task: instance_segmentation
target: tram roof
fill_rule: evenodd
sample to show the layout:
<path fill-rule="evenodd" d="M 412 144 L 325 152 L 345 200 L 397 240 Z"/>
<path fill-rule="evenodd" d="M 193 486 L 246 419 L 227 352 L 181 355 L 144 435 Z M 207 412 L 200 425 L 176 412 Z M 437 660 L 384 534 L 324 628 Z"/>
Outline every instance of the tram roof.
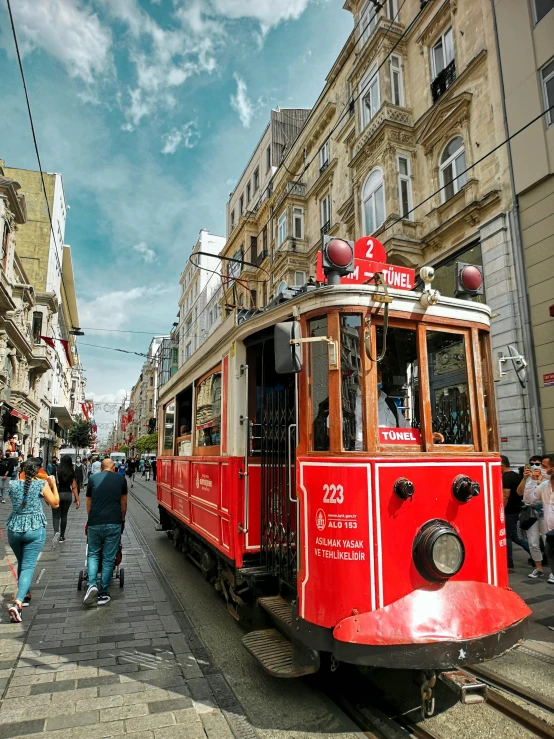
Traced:
<path fill-rule="evenodd" d="M 335 286 L 326 285 L 308 292 L 300 293 L 272 308 L 255 314 L 239 323 L 237 313 L 232 313 L 222 323 L 180 368 L 170 380 L 160 388 L 159 402 L 166 402 L 174 395 L 176 387 L 186 378 L 188 384 L 210 368 L 205 366 L 212 357 L 211 367 L 215 365 L 233 341 L 242 341 L 251 335 L 282 321 L 293 318 L 295 307 L 300 315 L 321 309 L 343 307 L 377 308 L 379 304 L 373 299 L 376 292 L 383 293 L 382 289 L 372 285 L 341 285 Z M 471 301 L 441 296 L 436 305 L 426 308 L 420 304 L 421 292 L 401 290 L 388 287 L 388 293 L 393 301 L 389 303 L 389 315 L 393 318 L 399 312 L 406 321 L 406 313 L 413 317 L 426 316 L 483 325 L 489 328 L 491 311 L 487 305 Z M 383 314 L 383 303 L 379 314 Z"/>

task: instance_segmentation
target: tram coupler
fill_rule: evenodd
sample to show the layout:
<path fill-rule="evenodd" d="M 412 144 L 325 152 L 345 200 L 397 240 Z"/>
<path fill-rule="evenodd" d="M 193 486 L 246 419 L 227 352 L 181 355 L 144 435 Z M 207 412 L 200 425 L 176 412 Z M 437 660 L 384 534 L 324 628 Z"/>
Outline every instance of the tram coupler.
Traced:
<path fill-rule="evenodd" d="M 440 672 L 438 676 L 440 680 L 459 696 L 461 703 L 466 705 L 480 703 L 485 701 L 487 696 L 487 686 L 475 677 L 461 670 L 450 670 L 448 671 Z"/>

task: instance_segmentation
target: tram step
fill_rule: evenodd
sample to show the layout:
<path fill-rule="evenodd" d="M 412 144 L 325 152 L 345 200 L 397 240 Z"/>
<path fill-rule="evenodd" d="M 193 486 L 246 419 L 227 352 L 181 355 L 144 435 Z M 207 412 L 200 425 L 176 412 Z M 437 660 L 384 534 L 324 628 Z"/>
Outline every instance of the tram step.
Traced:
<path fill-rule="evenodd" d="M 281 595 L 276 596 L 260 597 L 257 602 L 260 607 L 266 612 L 277 627 L 290 639 L 292 639 L 292 604 L 287 602 Z"/>
<path fill-rule="evenodd" d="M 257 659 L 265 670 L 274 677 L 285 678 L 296 678 L 317 672 L 319 668 L 319 658 L 312 652 L 308 653 L 310 660 L 306 660 L 307 664 L 296 665 L 293 656 L 294 649 L 292 643 L 288 640 L 276 629 L 266 629 L 258 631 L 254 631 L 244 636 L 242 641 L 247 650 Z M 305 657 L 303 648 L 300 657 Z"/>

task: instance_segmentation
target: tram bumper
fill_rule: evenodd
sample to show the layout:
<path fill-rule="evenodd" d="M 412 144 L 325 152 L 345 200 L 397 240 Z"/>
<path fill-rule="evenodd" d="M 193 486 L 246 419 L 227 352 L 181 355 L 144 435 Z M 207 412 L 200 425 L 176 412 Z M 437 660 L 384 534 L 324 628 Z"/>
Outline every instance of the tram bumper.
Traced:
<path fill-rule="evenodd" d="M 522 599 L 512 590 L 477 582 L 451 581 L 438 588 L 419 589 L 381 609 L 348 617 L 337 624 L 333 631 L 333 653 L 338 660 L 357 664 L 424 669 L 446 669 L 464 664 L 480 662 L 499 655 L 515 646 L 525 635 L 527 618 L 532 612 Z"/>

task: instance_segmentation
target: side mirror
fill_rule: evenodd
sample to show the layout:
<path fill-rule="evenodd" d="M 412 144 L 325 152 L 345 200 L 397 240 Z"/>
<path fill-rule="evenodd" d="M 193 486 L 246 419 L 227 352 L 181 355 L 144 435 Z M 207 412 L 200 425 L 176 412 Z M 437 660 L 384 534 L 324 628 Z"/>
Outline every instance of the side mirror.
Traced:
<path fill-rule="evenodd" d="M 301 329 L 300 325 L 297 321 L 279 323 L 274 326 L 275 371 L 279 374 L 287 374 L 300 372 L 302 368 L 302 347 L 300 343 L 295 344 L 290 341 L 297 341 L 301 339 Z"/>

